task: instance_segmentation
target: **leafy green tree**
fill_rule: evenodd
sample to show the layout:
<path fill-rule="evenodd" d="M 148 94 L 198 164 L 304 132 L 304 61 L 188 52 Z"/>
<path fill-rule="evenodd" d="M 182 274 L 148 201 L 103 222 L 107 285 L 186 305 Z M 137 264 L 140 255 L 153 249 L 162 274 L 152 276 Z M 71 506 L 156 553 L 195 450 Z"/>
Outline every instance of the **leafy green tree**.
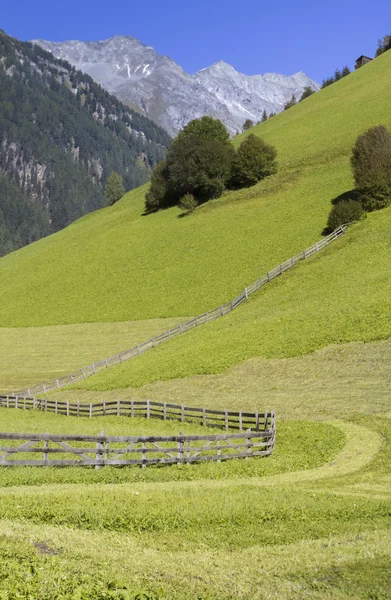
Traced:
<path fill-rule="evenodd" d="M 296 96 L 293 94 L 290 99 L 284 106 L 284 110 L 287 110 L 295 105 L 297 102 Z"/>
<path fill-rule="evenodd" d="M 254 126 L 254 122 L 250 119 L 247 119 L 244 123 L 243 127 L 243 131 L 246 131 Z"/>
<path fill-rule="evenodd" d="M 189 135 L 176 138 L 167 156 L 168 178 L 168 186 L 169 192 L 176 203 L 187 193 L 193 194 L 198 200 L 203 202 L 221 195 L 230 177 L 232 164 L 235 152 L 231 144 L 222 142 L 218 139 L 205 141 L 197 135 Z"/>
<path fill-rule="evenodd" d="M 157 169 L 153 176 L 150 189 L 146 196 L 146 209 L 151 210 L 177 204 L 184 195 L 191 194 L 199 201 L 206 201 L 221 195 L 230 177 L 232 164 L 235 152 L 229 140 L 229 135 L 223 124 L 218 120 L 208 117 L 204 117 L 200 119 L 191 121 L 175 139 L 168 152 L 166 162 Z"/>
<path fill-rule="evenodd" d="M 360 192 L 360 198 L 363 209 L 368 212 L 385 208 L 391 204 L 391 133 L 385 126 L 376 126 L 368 130 L 358 137 L 352 151 L 351 163 L 353 171 L 356 187 Z"/>
<path fill-rule="evenodd" d="M 105 195 L 110 205 L 115 204 L 125 193 L 125 189 L 122 182 L 122 178 L 116 171 L 112 171 L 107 181 L 105 188 Z"/>
<path fill-rule="evenodd" d="M 232 170 L 232 175 L 230 183 L 231 187 L 247 187 L 255 184 L 263 178 L 276 172 L 277 168 L 276 158 L 277 154 L 276 149 L 254 134 L 250 134 L 241 144 L 238 148 Z"/>
<path fill-rule="evenodd" d="M 203 118 L 191 120 L 179 134 L 176 139 L 177 140 L 185 136 L 187 137 L 194 135 L 205 141 L 219 141 L 224 144 L 229 144 L 229 133 L 221 121 L 205 115 Z"/>
<path fill-rule="evenodd" d="M 300 102 L 307 98 L 315 93 L 315 92 L 310 86 L 306 86 L 300 98 L 299 102 Z"/>

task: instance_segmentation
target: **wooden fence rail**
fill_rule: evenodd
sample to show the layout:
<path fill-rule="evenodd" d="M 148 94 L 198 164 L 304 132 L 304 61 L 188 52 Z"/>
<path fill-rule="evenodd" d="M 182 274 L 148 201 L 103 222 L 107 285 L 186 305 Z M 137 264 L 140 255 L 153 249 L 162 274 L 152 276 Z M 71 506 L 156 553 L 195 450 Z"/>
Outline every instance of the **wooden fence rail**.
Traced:
<path fill-rule="evenodd" d="M 194 436 L 181 433 L 177 436 L 106 436 L 103 431 L 99 436 L 82 435 L 44 434 L 0 433 L 0 466 L 88 466 L 92 467 L 140 465 L 144 468 L 149 465 L 164 464 L 188 464 L 196 462 L 211 461 L 267 456 L 273 453 L 275 441 L 275 422 L 274 413 L 271 413 L 269 427 L 262 431 L 247 431 L 243 433 Z"/>
<path fill-rule="evenodd" d="M 100 403 L 83 404 L 79 402 L 73 403 L 49 399 L 41 399 L 18 395 L 14 396 L 0 396 L 0 407 L 23 409 L 29 410 L 34 409 L 68 416 L 85 417 L 90 418 L 100 416 L 117 416 L 149 418 L 164 420 L 173 420 L 198 424 L 207 427 L 221 428 L 227 430 L 237 430 L 242 431 L 248 429 L 256 431 L 266 431 L 270 429 L 275 421 L 275 415 L 274 411 L 266 412 L 251 412 L 208 409 L 175 404 L 164 402 L 124 400 L 104 401 Z"/>
<path fill-rule="evenodd" d="M 102 360 L 73 373 L 47 382 L 35 385 L 12 393 L 14 395 L 24 395 L 33 396 L 67 386 L 82 380 L 104 369 L 140 355 L 156 346 L 205 323 L 216 319 L 234 310 L 252 294 L 277 277 L 293 267 L 300 261 L 308 258 L 321 250 L 345 233 L 351 222 L 340 226 L 335 231 L 310 247 L 284 262 L 247 287 L 237 296 L 232 300 L 214 309 L 178 325 L 173 328 L 116 355 Z"/>

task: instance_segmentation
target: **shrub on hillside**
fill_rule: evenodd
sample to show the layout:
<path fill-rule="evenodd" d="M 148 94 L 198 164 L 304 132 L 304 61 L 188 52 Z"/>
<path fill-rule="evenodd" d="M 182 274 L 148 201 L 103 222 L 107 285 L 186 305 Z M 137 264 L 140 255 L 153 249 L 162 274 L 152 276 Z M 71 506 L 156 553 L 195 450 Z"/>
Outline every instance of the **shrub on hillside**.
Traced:
<path fill-rule="evenodd" d="M 183 214 L 191 214 L 197 208 L 198 204 L 197 200 L 196 200 L 192 194 L 185 194 L 181 199 L 179 204 L 179 208 L 181 209 Z"/>
<path fill-rule="evenodd" d="M 247 187 L 255 184 L 263 178 L 276 172 L 277 168 L 276 158 L 277 154 L 276 150 L 273 146 L 266 143 L 263 139 L 251 133 L 241 144 L 238 149 L 236 155 L 232 168 L 232 176 L 230 182 L 230 186 L 234 188 Z"/>
<path fill-rule="evenodd" d="M 385 126 L 377 126 L 368 130 L 358 137 L 352 151 L 351 163 L 353 171 L 355 183 L 358 190 L 364 191 L 374 189 L 386 189 L 391 187 L 391 133 Z"/>
<path fill-rule="evenodd" d="M 365 191 L 360 194 L 360 199 L 362 207 L 366 212 L 371 212 L 376 210 L 380 210 L 387 207 L 391 205 L 391 188 L 378 188 L 376 189 L 369 189 Z"/>
<path fill-rule="evenodd" d="M 168 195 L 168 187 L 167 182 L 168 176 L 167 165 L 166 161 L 161 161 L 156 167 L 152 176 L 150 186 L 145 198 L 145 207 L 147 212 L 155 211 L 164 206 L 169 204 Z"/>
<path fill-rule="evenodd" d="M 355 200 L 347 200 L 334 205 L 329 214 L 327 226 L 327 232 L 330 233 L 341 225 L 355 221 L 361 220 L 364 212 L 362 206 L 360 202 Z"/>

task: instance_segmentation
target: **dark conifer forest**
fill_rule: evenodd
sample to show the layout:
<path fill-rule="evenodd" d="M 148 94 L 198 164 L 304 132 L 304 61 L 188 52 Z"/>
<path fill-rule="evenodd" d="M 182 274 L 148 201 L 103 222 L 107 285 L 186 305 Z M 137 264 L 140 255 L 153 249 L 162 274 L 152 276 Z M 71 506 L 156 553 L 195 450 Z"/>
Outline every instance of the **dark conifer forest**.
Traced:
<path fill-rule="evenodd" d="M 155 165 L 164 158 L 171 140 L 166 132 L 147 118 L 130 109 L 104 90 L 89 77 L 35 45 L 13 39 L 0 30 L 0 256 L 63 228 L 84 214 L 107 205 L 103 187 L 113 169 L 121 175 L 126 191 L 148 182 Z"/>

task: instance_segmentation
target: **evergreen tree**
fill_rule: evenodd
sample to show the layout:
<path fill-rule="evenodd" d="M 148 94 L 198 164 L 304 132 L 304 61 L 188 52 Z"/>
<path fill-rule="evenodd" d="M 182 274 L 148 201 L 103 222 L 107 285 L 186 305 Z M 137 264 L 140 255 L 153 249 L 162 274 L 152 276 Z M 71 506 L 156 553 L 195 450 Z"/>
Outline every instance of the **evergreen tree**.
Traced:
<path fill-rule="evenodd" d="M 315 93 L 315 92 L 310 86 L 306 86 L 300 98 L 299 102 L 300 102 L 307 98 Z"/>
<path fill-rule="evenodd" d="M 262 114 L 261 121 L 264 122 L 268 119 L 268 116 L 266 111 L 265 108 Z"/>
<path fill-rule="evenodd" d="M 287 110 L 295 105 L 297 102 L 296 96 L 293 94 L 290 99 L 284 106 L 284 110 Z"/>
<path fill-rule="evenodd" d="M 243 127 L 243 131 L 246 131 L 254 126 L 254 122 L 250 119 L 247 119 L 244 123 Z"/>
<path fill-rule="evenodd" d="M 391 35 L 386 35 L 378 41 L 378 47 L 376 51 L 376 57 L 391 49 Z"/>
<path fill-rule="evenodd" d="M 112 171 L 107 181 L 105 188 L 105 195 L 110 205 L 114 204 L 121 198 L 122 198 L 125 193 L 125 189 L 122 183 L 122 178 L 116 171 Z"/>

